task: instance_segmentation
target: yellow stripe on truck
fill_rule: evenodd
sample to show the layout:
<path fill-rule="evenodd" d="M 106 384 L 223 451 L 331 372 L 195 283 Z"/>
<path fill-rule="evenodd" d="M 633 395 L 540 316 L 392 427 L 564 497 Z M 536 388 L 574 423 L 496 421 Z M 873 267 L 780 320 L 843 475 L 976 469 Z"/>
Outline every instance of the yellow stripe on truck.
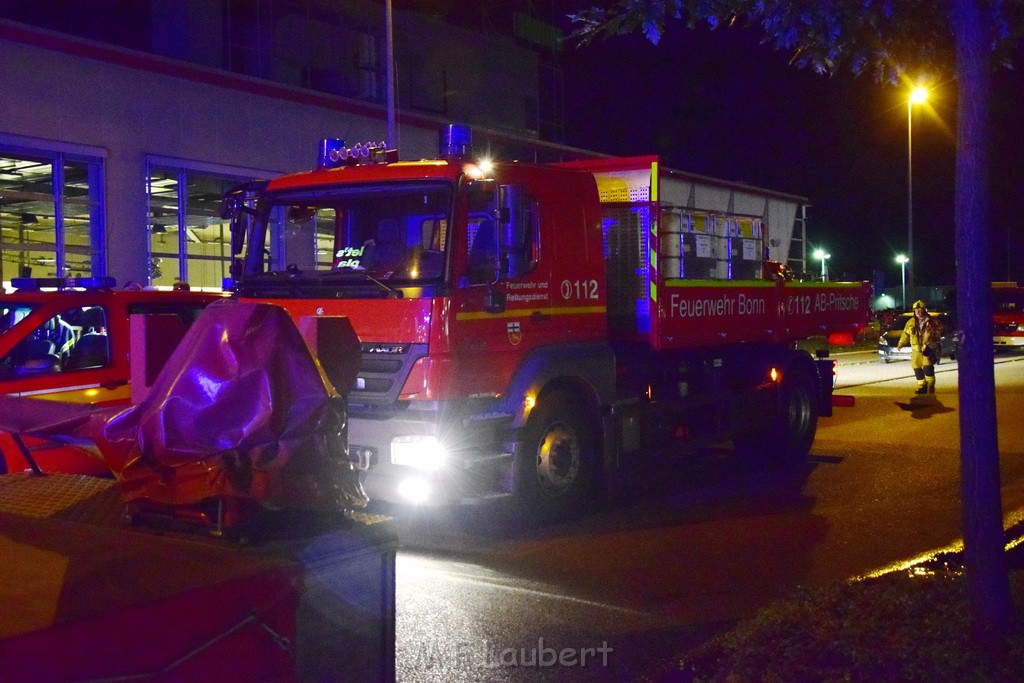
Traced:
<path fill-rule="evenodd" d="M 594 306 L 592 307 L 565 307 L 522 310 L 507 310 L 499 313 L 473 312 L 457 313 L 456 320 L 474 320 L 504 318 L 524 318 L 536 314 L 553 316 L 566 315 L 606 314 L 606 306 Z"/>

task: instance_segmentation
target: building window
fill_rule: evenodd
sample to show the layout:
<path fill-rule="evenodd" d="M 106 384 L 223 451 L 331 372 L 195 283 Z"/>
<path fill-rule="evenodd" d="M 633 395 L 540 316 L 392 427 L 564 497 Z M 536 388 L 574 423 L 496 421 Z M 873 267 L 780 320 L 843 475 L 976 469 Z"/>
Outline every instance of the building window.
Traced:
<path fill-rule="evenodd" d="M 221 218 L 221 202 L 224 192 L 238 184 L 266 174 L 227 173 L 187 168 L 180 164 L 164 163 L 157 159 L 150 159 L 148 164 L 147 183 L 149 207 L 149 284 L 160 287 L 169 287 L 178 281 L 188 282 L 192 289 L 220 289 L 224 278 L 228 277 L 231 258 L 229 220 Z"/>
<path fill-rule="evenodd" d="M 375 26 L 375 18 L 371 15 L 372 26 L 364 23 L 360 9 L 342 8 L 317 0 L 226 0 L 223 27 L 223 41 L 225 48 L 225 67 L 232 71 L 337 95 L 379 101 L 383 99 L 383 62 L 382 58 L 383 31 Z"/>
<path fill-rule="evenodd" d="M 6 146 L 0 141 L 0 207 L 0 278 L 6 287 L 13 277 L 62 277 L 101 276 L 106 274 L 103 228 L 103 164 L 101 158 L 61 151 L 35 149 L 18 146 Z"/>

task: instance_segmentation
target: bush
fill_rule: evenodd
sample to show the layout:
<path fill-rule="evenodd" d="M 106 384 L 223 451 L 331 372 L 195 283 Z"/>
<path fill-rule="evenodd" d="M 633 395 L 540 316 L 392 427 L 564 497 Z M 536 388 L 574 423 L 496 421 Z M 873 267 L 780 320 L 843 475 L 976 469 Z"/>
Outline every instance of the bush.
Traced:
<path fill-rule="evenodd" d="M 1019 628 L 1008 634 L 997 648 L 987 648 L 970 640 L 970 620 L 966 597 L 966 582 L 962 575 L 938 574 L 920 577 L 902 573 L 811 590 L 802 589 L 786 600 L 772 605 L 719 638 L 697 656 L 682 663 L 695 680 L 720 681 L 910 681 L 962 680 L 979 681 L 1015 681 L 1024 678 L 1024 632 Z M 1013 575 L 1015 592 L 1019 595 L 1024 581 L 1020 575 Z"/>

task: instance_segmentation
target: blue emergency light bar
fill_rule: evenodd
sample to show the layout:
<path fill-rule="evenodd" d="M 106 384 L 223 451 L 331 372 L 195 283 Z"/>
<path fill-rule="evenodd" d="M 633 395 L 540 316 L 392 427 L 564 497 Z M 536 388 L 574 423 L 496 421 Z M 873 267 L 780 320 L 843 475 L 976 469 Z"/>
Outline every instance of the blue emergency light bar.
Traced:
<path fill-rule="evenodd" d="M 378 142 L 356 143 L 352 148 L 346 148 L 344 140 L 329 138 L 321 140 L 319 149 L 317 167 L 321 169 L 335 168 L 346 165 L 355 165 L 363 163 L 390 163 L 398 160 L 397 150 L 388 150 L 385 141 Z"/>
<path fill-rule="evenodd" d="M 345 143 L 343 139 L 327 138 L 320 141 L 317 166 L 320 168 L 328 168 L 336 165 L 340 157 L 341 150 L 345 149 Z"/>
<path fill-rule="evenodd" d="M 112 277 L 79 277 L 57 278 L 25 278 L 20 277 L 11 279 L 11 286 L 17 289 L 33 291 L 45 288 L 63 289 L 78 288 L 91 290 L 104 289 L 112 289 L 116 287 L 116 280 Z"/>

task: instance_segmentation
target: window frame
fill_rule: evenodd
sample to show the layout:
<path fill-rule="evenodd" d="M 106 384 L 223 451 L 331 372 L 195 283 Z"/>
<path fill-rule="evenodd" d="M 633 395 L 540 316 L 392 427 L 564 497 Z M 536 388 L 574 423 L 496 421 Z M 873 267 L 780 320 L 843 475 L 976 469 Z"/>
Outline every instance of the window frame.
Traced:
<path fill-rule="evenodd" d="M 0 133 L 0 156 L 6 156 L 48 162 L 51 167 L 50 185 L 54 211 L 54 252 L 56 277 L 65 277 L 68 272 L 65 205 L 65 166 L 69 163 L 79 163 L 85 166 L 88 180 L 89 230 L 88 250 L 90 276 L 101 277 L 107 275 L 106 238 L 106 165 L 107 153 L 105 149 L 64 142 Z M 23 242 L 17 249 L 23 249 Z"/>
<path fill-rule="evenodd" d="M 203 176 L 234 185 L 279 175 L 281 171 L 269 171 L 210 163 L 152 154 L 147 154 L 145 158 L 145 185 L 146 189 L 147 239 L 146 257 L 149 264 L 153 264 L 155 258 L 172 257 L 177 260 L 177 272 L 172 279 L 190 283 L 189 265 L 200 261 L 221 263 L 225 278 L 230 272 L 230 231 L 226 232 L 223 243 L 229 247 L 225 257 L 189 254 L 188 245 L 188 184 L 190 176 Z M 175 219 L 177 227 L 177 241 L 175 252 L 156 252 L 153 248 L 153 189 L 154 171 L 175 177 L 177 197 Z M 220 289 L 220 282 L 203 285 L 200 289 Z M 148 284 L 153 284 L 154 279 L 151 267 L 146 277 Z M 223 219 L 226 227 L 228 219 Z"/>

